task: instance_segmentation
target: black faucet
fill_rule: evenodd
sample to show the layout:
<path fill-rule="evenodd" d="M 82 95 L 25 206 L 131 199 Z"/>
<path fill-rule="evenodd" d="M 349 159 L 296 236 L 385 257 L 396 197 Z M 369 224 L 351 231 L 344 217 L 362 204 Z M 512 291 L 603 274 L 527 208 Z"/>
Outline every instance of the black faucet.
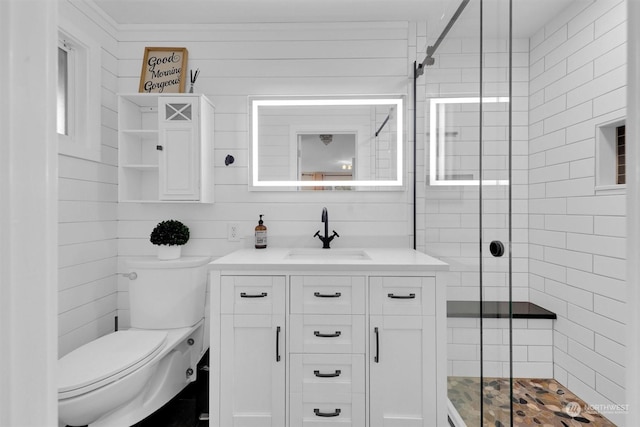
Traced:
<path fill-rule="evenodd" d="M 323 249 L 330 249 L 330 242 L 336 237 L 340 237 L 337 232 L 333 229 L 333 235 L 329 236 L 328 228 L 329 230 L 328 221 L 328 212 L 325 206 L 322 211 L 322 215 L 321 219 L 324 224 L 324 236 L 320 236 L 320 230 L 317 231 L 314 236 L 315 237 L 317 236 L 323 243 Z"/>

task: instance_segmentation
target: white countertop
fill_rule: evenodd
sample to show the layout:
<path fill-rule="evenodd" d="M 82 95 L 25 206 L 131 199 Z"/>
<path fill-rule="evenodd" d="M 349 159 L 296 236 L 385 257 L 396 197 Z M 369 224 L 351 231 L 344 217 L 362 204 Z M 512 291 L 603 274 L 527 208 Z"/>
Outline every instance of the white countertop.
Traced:
<path fill-rule="evenodd" d="M 209 263 L 209 270 L 294 270 L 325 269 L 329 268 L 333 271 L 359 270 L 372 271 L 425 271 L 448 270 L 448 264 L 430 256 L 412 249 L 398 248 L 311 249 L 307 248 L 269 248 L 265 249 L 241 249 Z"/>

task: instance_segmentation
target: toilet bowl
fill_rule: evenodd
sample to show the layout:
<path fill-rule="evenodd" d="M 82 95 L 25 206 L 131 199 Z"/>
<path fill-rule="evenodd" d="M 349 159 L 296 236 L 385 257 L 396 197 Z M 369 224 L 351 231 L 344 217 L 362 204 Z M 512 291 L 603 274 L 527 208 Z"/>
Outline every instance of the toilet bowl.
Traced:
<path fill-rule="evenodd" d="M 199 257 L 168 261 L 145 259 L 128 262 L 129 274 L 131 329 L 113 332 L 86 344 L 67 354 L 58 361 L 58 397 L 60 422 L 72 426 L 129 426 L 143 419 L 164 405 L 196 378 L 196 365 L 208 347 L 205 333 L 204 304 L 206 289 L 206 272 L 204 267 L 210 258 Z"/>

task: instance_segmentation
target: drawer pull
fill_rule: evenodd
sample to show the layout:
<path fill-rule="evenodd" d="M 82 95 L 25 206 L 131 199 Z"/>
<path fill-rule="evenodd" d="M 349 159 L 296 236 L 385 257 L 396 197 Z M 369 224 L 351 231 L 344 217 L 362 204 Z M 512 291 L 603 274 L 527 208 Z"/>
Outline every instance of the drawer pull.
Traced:
<path fill-rule="evenodd" d="M 314 292 L 314 296 L 316 297 L 323 298 L 337 298 L 341 296 L 341 292 L 337 292 L 333 294 L 322 294 L 319 292 Z"/>
<path fill-rule="evenodd" d="M 394 295 L 393 293 L 389 293 L 388 296 L 388 298 L 397 299 L 415 299 L 415 294 L 413 293 L 408 294 L 410 295 Z"/>
<path fill-rule="evenodd" d="M 318 331 L 314 331 L 314 335 L 317 337 L 326 338 L 331 338 L 338 337 L 341 335 L 341 331 L 336 331 L 336 332 L 332 334 L 328 334 L 322 333 Z"/>
<path fill-rule="evenodd" d="M 240 294 L 241 298 L 262 298 L 267 296 L 268 294 L 265 292 L 263 292 L 259 294 L 248 294 L 244 292 L 241 292 Z"/>
<path fill-rule="evenodd" d="M 335 370 L 335 373 L 320 373 L 320 371 L 318 370 L 314 370 L 314 374 L 316 377 L 323 378 L 328 378 L 337 377 L 341 375 L 341 370 Z"/>
<path fill-rule="evenodd" d="M 341 411 L 342 410 L 338 408 L 334 410 L 336 411 L 330 413 L 322 412 L 317 408 L 315 408 L 314 411 L 315 415 L 321 417 L 335 417 L 340 415 Z"/>

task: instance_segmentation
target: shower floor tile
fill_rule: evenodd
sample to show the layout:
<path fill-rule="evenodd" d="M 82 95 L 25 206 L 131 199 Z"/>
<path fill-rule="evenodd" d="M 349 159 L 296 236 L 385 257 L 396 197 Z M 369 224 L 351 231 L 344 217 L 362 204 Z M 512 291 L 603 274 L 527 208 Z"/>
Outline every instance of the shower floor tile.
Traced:
<path fill-rule="evenodd" d="M 613 423 L 592 408 L 562 385 L 553 379 L 514 378 L 513 387 L 513 426 L 565 427 L 617 427 Z M 448 377 L 448 397 L 468 427 L 479 426 L 480 402 L 480 379 L 472 377 Z M 484 418 L 482 425 L 493 427 L 508 427 L 510 423 L 509 380 L 504 378 L 485 378 L 483 386 Z"/>

